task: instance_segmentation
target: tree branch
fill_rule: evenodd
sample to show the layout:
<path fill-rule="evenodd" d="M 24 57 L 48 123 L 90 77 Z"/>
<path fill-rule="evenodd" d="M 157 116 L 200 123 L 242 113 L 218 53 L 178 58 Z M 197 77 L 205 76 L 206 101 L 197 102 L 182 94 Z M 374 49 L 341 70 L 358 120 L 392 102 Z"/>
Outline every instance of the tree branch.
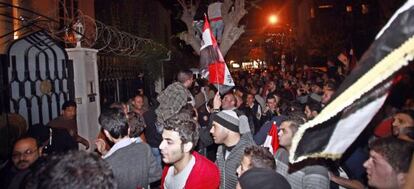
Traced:
<path fill-rule="evenodd" d="M 198 38 L 193 34 L 188 33 L 188 31 L 186 31 L 181 33 L 180 32 L 179 37 L 180 39 L 186 42 L 186 44 L 190 45 L 198 56 L 200 53 L 201 43 L 201 39 Z"/>
<path fill-rule="evenodd" d="M 244 32 L 244 26 L 238 26 L 238 24 L 243 17 L 247 14 L 245 7 L 245 0 L 224 0 L 221 8 L 224 25 L 224 29 L 222 37 L 222 41 L 220 45 L 220 49 L 224 57 L 231 47 L 240 37 Z M 183 0 L 177 0 L 183 9 L 183 13 L 180 18 L 186 25 L 187 31 L 180 33 L 179 36 L 180 39 L 186 42 L 186 44 L 191 45 L 194 51 L 199 55 L 201 44 L 201 40 L 197 35 L 196 37 L 196 32 L 193 26 L 193 19 L 197 9 L 201 1 L 199 0 L 194 0 L 189 1 Z"/>
<path fill-rule="evenodd" d="M 224 22 L 232 22 L 237 24 L 247 13 L 247 11 L 245 8 L 245 0 L 235 0 L 234 6 L 232 10 L 224 17 L 223 16 Z"/>
<path fill-rule="evenodd" d="M 222 14 L 222 15 L 226 15 L 229 11 L 233 4 L 233 1 L 235 0 L 224 0 L 222 6 L 221 10 Z"/>
<path fill-rule="evenodd" d="M 220 44 L 220 49 L 224 57 L 226 55 L 228 51 L 231 47 L 239 38 L 244 32 L 244 26 L 238 26 L 239 21 L 248 13 L 245 9 L 245 0 L 234 0 L 234 4 L 232 0 L 225 0 L 222 7 L 222 11 L 226 11 L 227 12 L 222 12 L 223 19 L 225 27 L 223 32 L 223 36 L 221 46 Z M 229 13 L 229 11 L 231 7 L 231 11 Z"/>
<path fill-rule="evenodd" d="M 200 3 L 200 0 L 192 1 L 191 0 L 188 4 L 186 0 L 178 0 L 179 3 L 183 9 L 183 12 L 180 18 L 185 24 L 188 30 L 179 34 L 179 38 L 184 41 L 193 48 L 196 53 L 199 54 L 201 42 L 201 40 L 196 36 L 196 32 L 193 26 L 193 19 L 196 12 L 197 8 Z"/>

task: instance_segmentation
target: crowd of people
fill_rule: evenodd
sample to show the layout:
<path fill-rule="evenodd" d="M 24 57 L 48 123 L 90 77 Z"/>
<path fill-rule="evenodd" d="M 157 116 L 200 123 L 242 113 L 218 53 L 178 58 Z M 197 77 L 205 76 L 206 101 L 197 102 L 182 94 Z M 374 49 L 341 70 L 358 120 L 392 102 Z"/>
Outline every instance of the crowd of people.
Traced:
<path fill-rule="evenodd" d="M 237 86 L 224 94 L 220 94 L 217 88 L 203 80 L 195 80 L 192 72 L 188 70 L 180 71 L 177 75 L 177 81 L 172 83 L 156 97 L 156 104 L 150 104 L 151 100 L 142 93 L 135 95 L 129 102 L 115 103 L 108 107 L 103 108 L 99 120 L 101 131 L 92 145 L 85 139 L 78 135 L 76 121 L 76 103 L 69 101 L 62 105 L 62 115 L 49 123 L 47 128 L 48 134 L 39 134 L 39 128 L 29 129 L 28 133 L 15 141 L 10 161 L 2 164 L 0 174 L 0 185 L 5 188 L 164 188 L 168 189 L 197 188 L 249 189 L 254 188 L 290 188 L 294 189 L 307 188 L 402 188 L 408 179 L 408 169 L 412 159 L 414 147 L 414 120 L 413 69 L 412 65 L 398 73 L 396 81 L 384 106 L 342 158 L 337 161 L 318 159 L 306 160 L 296 164 L 290 164 L 288 160 L 293 138 L 301 125 L 317 116 L 320 111 L 332 100 L 333 95 L 348 71 L 331 62 L 325 71 L 305 66 L 292 66 L 287 68 L 271 67 L 266 69 L 234 72 L 233 76 Z M 262 146 L 273 124 L 277 126 L 280 147 L 273 152 Z M 93 153 L 78 149 L 78 142 L 87 148 L 94 148 Z"/>

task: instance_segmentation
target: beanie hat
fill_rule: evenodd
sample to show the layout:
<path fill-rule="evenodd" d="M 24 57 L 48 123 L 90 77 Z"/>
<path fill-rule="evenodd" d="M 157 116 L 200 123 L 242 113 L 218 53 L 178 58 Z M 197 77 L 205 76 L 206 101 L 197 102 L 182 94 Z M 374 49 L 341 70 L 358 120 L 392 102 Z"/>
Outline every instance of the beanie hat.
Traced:
<path fill-rule="evenodd" d="M 232 110 L 224 110 L 212 115 L 212 121 L 214 121 L 218 123 L 224 127 L 234 132 L 239 132 L 239 117 L 238 117 L 236 112 Z"/>
<path fill-rule="evenodd" d="M 281 175 L 274 170 L 273 169 L 265 168 L 251 168 L 242 174 L 239 178 L 239 182 L 242 189 L 254 189 L 258 188 L 263 189 L 290 189 L 291 187 L 287 180 Z"/>

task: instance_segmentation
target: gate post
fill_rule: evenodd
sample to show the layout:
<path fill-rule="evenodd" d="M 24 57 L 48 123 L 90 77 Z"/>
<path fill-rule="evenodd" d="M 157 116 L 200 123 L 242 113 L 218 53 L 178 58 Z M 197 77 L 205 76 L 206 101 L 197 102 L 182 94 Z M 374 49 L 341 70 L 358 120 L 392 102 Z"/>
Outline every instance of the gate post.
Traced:
<path fill-rule="evenodd" d="M 98 72 L 97 63 L 97 54 L 98 50 L 79 47 L 81 48 L 67 48 L 66 50 L 68 54 L 69 59 L 73 60 L 74 80 L 75 96 L 75 100 L 77 104 L 77 117 L 78 131 L 80 136 L 84 137 L 89 140 L 90 146 L 90 150 L 93 150 L 92 147 L 99 131 L 98 118 L 100 114 L 100 104 Z"/>

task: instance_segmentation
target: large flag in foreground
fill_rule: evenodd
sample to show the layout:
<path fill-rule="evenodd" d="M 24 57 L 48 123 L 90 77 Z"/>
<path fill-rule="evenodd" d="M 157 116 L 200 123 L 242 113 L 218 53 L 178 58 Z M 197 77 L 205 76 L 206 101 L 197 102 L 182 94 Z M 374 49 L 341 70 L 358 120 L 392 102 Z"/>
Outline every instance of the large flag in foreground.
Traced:
<path fill-rule="evenodd" d="M 301 126 L 298 131 L 293 140 L 289 159 L 292 164 L 308 158 L 325 158 L 336 159 L 340 158 L 345 151 L 355 140 L 365 128 L 372 118 L 382 106 L 387 97 L 395 73 L 412 61 L 414 56 L 414 14 L 414 0 L 408 0 L 393 16 L 384 28 L 380 31 L 375 40 L 364 54 L 354 69 L 344 81 L 333 96 L 333 100 L 325 107 L 317 117 Z"/>
<path fill-rule="evenodd" d="M 228 68 L 220 51 L 219 47 L 215 38 L 211 31 L 209 22 L 206 16 L 203 28 L 202 39 L 202 46 L 200 50 L 200 72 L 203 79 L 208 77 L 209 83 L 215 85 L 221 94 L 225 93 L 233 87 L 236 86 L 235 85 Z"/>
<path fill-rule="evenodd" d="M 275 153 L 279 147 L 278 128 L 277 130 L 277 126 L 275 120 L 272 124 L 271 129 L 269 131 L 265 141 L 263 145 L 265 147 L 269 148 L 269 150 L 272 154 L 276 154 Z"/>

